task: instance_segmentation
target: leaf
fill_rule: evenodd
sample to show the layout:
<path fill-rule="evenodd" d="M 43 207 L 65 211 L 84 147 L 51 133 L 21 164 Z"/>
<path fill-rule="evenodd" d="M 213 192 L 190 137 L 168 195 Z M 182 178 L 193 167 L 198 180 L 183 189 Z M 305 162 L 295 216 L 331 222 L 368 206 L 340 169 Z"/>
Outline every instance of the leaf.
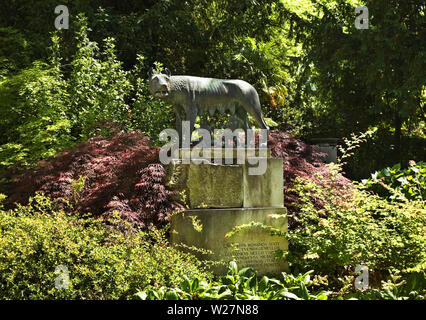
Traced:
<path fill-rule="evenodd" d="M 142 300 L 146 300 L 148 295 L 147 294 L 145 291 L 141 291 L 141 292 L 136 293 L 136 296 Z"/>
<path fill-rule="evenodd" d="M 232 298 L 233 296 L 231 290 L 227 289 L 225 291 L 217 296 L 217 300 L 222 300 L 228 298 Z"/>
<path fill-rule="evenodd" d="M 258 289 L 258 284 L 256 276 L 254 275 L 245 282 L 245 287 L 252 290 L 257 291 Z"/>
<path fill-rule="evenodd" d="M 308 291 L 304 283 L 302 282 L 301 281 L 300 288 L 301 294 L 301 298 L 305 300 L 309 300 L 310 298 L 309 292 Z"/>
<path fill-rule="evenodd" d="M 163 296 L 163 292 L 160 291 L 161 289 L 159 291 L 155 290 L 152 291 L 152 293 L 155 299 L 158 300 L 162 300 L 162 299 L 164 295 Z"/>
<path fill-rule="evenodd" d="M 172 289 L 168 291 L 167 292 L 165 296 L 165 299 L 168 300 L 179 300 L 179 297 L 177 293 L 174 289 Z"/>
<path fill-rule="evenodd" d="M 322 293 L 316 296 L 318 300 L 328 300 L 328 296 L 326 294 Z"/>
<path fill-rule="evenodd" d="M 387 288 L 386 290 L 385 288 L 385 293 L 393 300 L 398 300 L 396 296 Z"/>
<path fill-rule="evenodd" d="M 409 182 L 407 178 L 405 177 L 401 177 L 396 180 L 402 184 L 400 185 L 404 185 L 409 184 Z"/>
<path fill-rule="evenodd" d="M 231 261 L 229 264 L 229 269 L 232 273 L 233 274 L 238 274 L 238 269 L 237 265 L 235 261 Z"/>
<path fill-rule="evenodd" d="M 311 270 L 307 272 L 303 275 L 303 279 L 302 281 L 307 284 L 309 284 L 310 280 L 310 273 L 311 275 L 314 271 L 315 270 Z"/>
<path fill-rule="evenodd" d="M 263 276 L 259 283 L 258 288 L 260 292 L 261 292 L 265 291 L 268 287 L 269 279 L 267 276 Z"/>
<path fill-rule="evenodd" d="M 205 291 L 206 290 L 210 287 L 209 286 L 208 282 L 207 282 L 203 280 L 203 282 L 202 280 L 199 284 L 199 290 Z"/>
<path fill-rule="evenodd" d="M 269 127 L 274 127 L 278 126 L 278 123 L 276 122 L 271 118 L 264 118 L 264 119 L 266 123 Z"/>
<path fill-rule="evenodd" d="M 269 279 L 269 283 L 272 283 L 278 286 L 283 287 L 285 286 L 277 279 Z"/>
<path fill-rule="evenodd" d="M 300 298 L 296 295 L 293 293 L 289 292 L 285 289 L 283 289 L 278 292 L 278 294 L 279 296 L 293 300 L 300 300 Z"/>
<path fill-rule="evenodd" d="M 183 290 L 187 292 L 190 292 L 191 286 L 190 281 L 187 276 L 184 276 L 184 279 L 182 285 Z"/>
<path fill-rule="evenodd" d="M 253 276 L 254 274 L 255 276 L 255 270 L 254 272 L 253 268 L 247 267 L 242 269 L 238 272 L 238 274 L 239 276 L 249 278 Z"/>
<path fill-rule="evenodd" d="M 199 286 L 199 280 L 198 278 L 194 278 L 191 284 L 191 292 L 194 292 L 198 290 Z"/>

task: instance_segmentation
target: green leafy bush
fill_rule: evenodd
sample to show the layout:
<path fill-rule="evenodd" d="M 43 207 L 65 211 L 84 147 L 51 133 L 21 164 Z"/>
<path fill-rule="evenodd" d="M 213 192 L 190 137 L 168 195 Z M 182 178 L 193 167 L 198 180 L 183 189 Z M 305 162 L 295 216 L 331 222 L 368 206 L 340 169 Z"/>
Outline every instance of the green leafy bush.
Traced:
<path fill-rule="evenodd" d="M 298 270 L 313 270 L 320 274 L 329 275 L 330 281 L 335 288 L 342 288 L 354 279 L 354 270 L 356 265 L 364 265 L 368 267 L 371 274 L 376 274 L 380 278 L 384 278 L 390 272 L 410 272 L 424 270 L 426 258 L 426 219 L 425 202 L 419 201 L 391 202 L 370 193 L 359 186 L 349 186 L 344 190 L 335 188 L 333 183 L 320 185 L 309 180 L 297 179 L 294 188 L 300 196 L 300 214 L 294 218 L 299 226 L 289 231 L 290 248 L 287 258 L 292 267 Z M 330 182 L 337 178 L 337 170 Z"/>
<path fill-rule="evenodd" d="M 371 173 L 382 170 L 384 168 L 393 166 L 397 163 L 404 164 L 400 167 L 408 167 L 410 159 L 418 162 L 425 161 L 426 157 L 426 140 L 424 136 L 425 128 L 425 124 L 417 130 L 414 128 L 406 128 L 403 132 L 401 147 L 402 159 L 399 153 L 395 149 L 395 142 L 394 131 L 388 128 L 383 128 L 379 126 L 375 127 L 375 133 L 362 143 L 361 147 L 356 150 L 354 155 L 347 159 L 347 164 L 343 167 L 347 177 L 359 181 L 371 177 Z"/>
<path fill-rule="evenodd" d="M 426 300 L 426 281 L 425 272 L 414 272 L 410 274 L 400 275 L 399 273 L 391 274 L 390 279 L 381 283 L 381 289 L 374 288 L 370 290 L 362 291 L 346 295 L 346 298 L 355 298 L 363 300 Z"/>
<path fill-rule="evenodd" d="M 82 137 L 86 137 L 96 132 L 97 126 L 101 123 L 105 122 L 118 123 L 122 125 L 128 124 L 129 112 L 130 110 L 127 101 L 130 93 L 133 87 L 129 80 L 129 72 L 122 70 L 122 63 L 116 59 L 114 39 L 108 38 L 104 40 L 104 50 L 100 52 L 97 43 L 90 41 L 87 34 L 89 30 L 87 23 L 87 19 L 82 14 L 77 17 L 78 25 L 78 30 L 76 31 L 77 45 L 77 51 L 71 64 L 73 68 L 70 78 L 70 94 L 75 131 L 81 134 Z"/>
<path fill-rule="evenodd" d="M 300 274 L 296 277 L 290 274 L 282 273 L 280 279 L 269 278 L 265 275 L 259 280 L 255 271 L 251 268 L 246 268 L 239 270 L 236 263 L 232 261 L 229 265 L 227 273 L 225 276 L 219 278 L 219 281 L 214 281 L 210 282 L 198 277 L 191 278 L 185 277 L 179 287 L 149 287 L 135 295 L 144 300 L 199 300 L 301 300 L 326 300 L 329 292 L 321 291 L 314 294 L 309 292 L 308 287 L 313 287 L 321 283 L 318 277 L 311 279 L 310 275 L 313 271 L 308 272 L 304 274 Z"/>
<path fill-rule="evenodd" d="M 174 117 L 174 111 L 171 105 L 165 103 L 159 99 L 154 98 L 149 91 L 148 81 L 144 68 L 144 57 L 139 54 L 137 60 L 138 62 L 134 68 L 132 75 L 134 79 L 131 83 L 135 83 L 135 95 L 132 102 L 132 108 L 130 112 L 130 120 L 132 128 L 137 128 L 152 138 L 154 144 L 162 144 L 165 142 L 160 142 L 159 135 L 162 130 L 175 127 Z M 160 63 L 156 63 L 158 73 L 162 70 L 162 66 Z"/>
<path fill-rule="evenodd" d="M 29 59 L 28 54 L 28 43 L 21 33 L 17 30 L 13 28 L 9 27 L 0 27 L 0 77 L 4 74 L 6 74 L 11 71 L 13 71 L 28 64 Z"/>
<path fill-rule="evenodd" d="M 66 90 L 66 85 L 55 67 L 40 63 L 36 63 L 30 68 L 23 70 L 19 73 L 0 82 L 0 130 L 2 134 L 0 140 L 0 170 L 8 167 L 13 164 L 18 163 L 24 166 L 30 165 L 41 159 L 45 159 L 53 155 L 59 150 L 69 146 L 73 140 L 70 135 L 71 123 L 67 116 L 68 104 L 68 96 Z"/>
<path fill-rule="evenodd" d="M 390 167 L 385 168 L 372 174 L 370 179 L 361 180 L 363 181 L 361 182 L 371 190 L 374 191 L 383 196 L 387 196 L 391 199 L 404 200 L 404 198 L 418 200 L 424 200 L 426 197 L 426 162 L 418 162 L 410 161 L 408 169 L 403 169 L 399 163 L 390 168 Z M 387 186 L 393 188 L 397 192 L 391 192 Z M 403 193 L 402 197 L 399 193 Z"/>
<path fill-rule="evenodd" d="M 0 79 L 0 171 L 5 171 L 13 165 L 22 168 L 32 166 L 40 160 L 46 159 L 82 140 L 95 135 L 107 135 L 111 133 L 111 128 L 125 130 L 139 129 L 146 134 L 153 137 L 154 142 L 158 142 L 158 136 L 163 129 L 173 127 L 172 119 L 174 115 L 171 107 L 156 99 L 149 94 L 143 57 L 139 55 L 139 61 L 131 71 L 125 71 L 116 56 L 114 39 L 106 38 L 102 48 L 88 37 L 89 30 L 87 20 L 83 15 L 78 15 L 76 22 L 75 36 L 77 45 L 75 54 L 65 64 L 62 60 L 63 49 L 63 34 L 56 33 L 52 34 L 48 62 L 34 62 L 32 66 Z"/>
<path fill-rule="evenodd" d="M 209 278 L 207 274 L 203 272 L 199 262 L 191 255 L 182 253 L 169 246 L 162 231 L 152 229 L 148 232 L 141 232 L 133 229 L 123 221 L 117 218 L 112 219 L 108 225 L 100 219 L 90 218 L 79 218 L 72 216 L 61 210 L 57 210 L 51 200 L 40 194 L 31 199 L 29 206 L 20 206 L 12 211 L 0 211 L 0 299 L 121 299 L 130 297 L 147 286 L 175 286 L 182 282 L 184 276 Z M 68 269 L 69 281 L 68 289 L 56 289 L 55 283 L 58 279 L 55 269 L 59 266 L 64 266 Z"/>

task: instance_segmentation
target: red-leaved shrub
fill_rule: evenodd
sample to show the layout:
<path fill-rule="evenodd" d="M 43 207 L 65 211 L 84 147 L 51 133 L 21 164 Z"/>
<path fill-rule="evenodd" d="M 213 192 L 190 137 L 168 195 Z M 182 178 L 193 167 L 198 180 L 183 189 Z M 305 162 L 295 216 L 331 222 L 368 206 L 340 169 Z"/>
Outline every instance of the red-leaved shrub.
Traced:
<path fill-rule="evenodd" d="M 129 134 L 118 133 L 110 140 L 100 137 L 94 137 L 70 150 L 49 161 L 40 163 L 37 169 L 26 172 L 14 180 L 8 190 L 8 205 L 15 203 L 25 204 L 30 196 L 39 191 L 53 198 L 66 198 L 76 202 L 74 206 L 76 212 L 89 212 L 95 215 L 103 215 L 108 216 L 112 211 L 117 210 L 126 218 L 133 223 L 143 226 L 151 222 L 157 224 L 162 222 L 174 211 L 182 206 L 170 199 L 173 192 L 166 189 L 162 182 L 164 174 L 164 169 L 158 162 L 158 156 L 159 148 L 150 146 L 150 139 L 146 137 L 139 130 Z M 74 195 L 73 182 L 81 176 L 86 178 L 84 187 L 78 194 Z"/>

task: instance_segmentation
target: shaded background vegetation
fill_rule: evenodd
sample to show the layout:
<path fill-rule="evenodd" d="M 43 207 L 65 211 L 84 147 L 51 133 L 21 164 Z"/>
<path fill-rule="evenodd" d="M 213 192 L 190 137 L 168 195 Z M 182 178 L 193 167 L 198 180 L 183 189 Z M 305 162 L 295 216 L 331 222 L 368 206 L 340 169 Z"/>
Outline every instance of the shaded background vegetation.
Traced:
<path fill-rule="evenodd" d="M 0 16 L 0 115 L 0 163 L 3 171 L 14 164 L 27 165 L 50 156 L 59 150 L 98 132 L 100 123 L 113 121 L 128 128 L 139 129 L 154 138 L 165 127 L 170 125 L 173 115 L 168 107 L 152 100 L 146 90 L 146 70 L 156 62 L 160 62 L 174 73 L 214 77 L 241 78 L 253 84 L 260 94 L 264 112 L 286 130 L 305 139 L 324 137 L 341 138 L 374 126 L 378 128 L 377 135 L 359 151 L 347 165 L 347 174 L 353 178 L 367 177 L 372 171 L 400 162 L 405 167 L 409 160 L 423 160 L 425 155 L 424 113 L 425 85 L 425 1 L 328 1 L 248 0 L 238 1 L 170 0 L 148 1 L 62 1 L 70 10 L 70 29 L 55 32 L 54 24 L 56 1 L 23 1 L 4 2 Z M 368 4 L 370 16 L 370 30 L 357 30 L 354 25 L 356 4 Z"/>

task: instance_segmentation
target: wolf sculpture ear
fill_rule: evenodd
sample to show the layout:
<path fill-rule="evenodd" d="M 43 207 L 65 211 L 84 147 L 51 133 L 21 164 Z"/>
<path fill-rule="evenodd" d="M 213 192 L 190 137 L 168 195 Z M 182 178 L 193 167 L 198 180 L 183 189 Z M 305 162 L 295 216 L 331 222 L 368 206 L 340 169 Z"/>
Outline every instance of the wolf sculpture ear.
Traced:
<path fill-rule="evenodd" d="M 153 67 L 151 67 L 148 72 L 149 73 L 147 73 L 149 77 L 152 77 L 153 73 Z"/>
<path fill-rule="evenodd" d="M 171 76 L 171 73 L 169 69 L 168 68 L 164 68 L 166 69 L 164 70 L 166 75 L 169 77 Z"/>

